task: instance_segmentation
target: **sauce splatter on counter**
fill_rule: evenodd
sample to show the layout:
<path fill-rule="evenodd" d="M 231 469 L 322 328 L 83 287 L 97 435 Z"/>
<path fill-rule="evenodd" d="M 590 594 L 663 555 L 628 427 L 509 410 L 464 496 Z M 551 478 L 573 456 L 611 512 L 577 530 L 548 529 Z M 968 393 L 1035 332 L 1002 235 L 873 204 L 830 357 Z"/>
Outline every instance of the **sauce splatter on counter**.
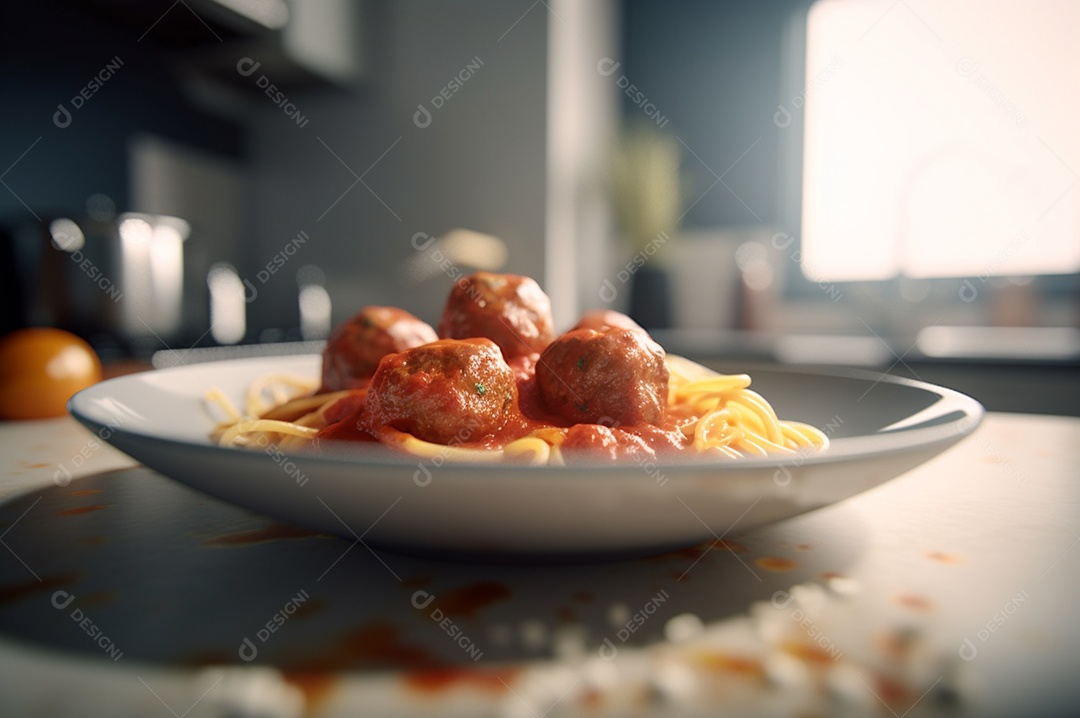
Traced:
<path fill-rule="evenodd" d="M 80 577 L 74 574 L 68 574 L 59 576 L 47 577 L 16 584 L 11 584 L 4 586 L 0 586 L 0 606 L 16 602 L 27 596 L 38 593 L 51 591 L 63 587 L 67 587 L 79 581 Z"/>
<path fill-rule="evenodd" d="M 424 693 L 438 693 L 452 689 L 464 688 L 491 693 L 505 693 L 520 671 L 516 668 L 508 668 L 497 670 L 482 670 L 467 668 L 439 667 L 409 672 L 404 678 L 404 682 L 411 688 Z"/>
<path fill-rule="evenodd" d="M 778 572 L 790 571 L 798 566 L 797 562 L 791 559 L 780 557 L 767 557 L 756 558 L 754 563 L 761 568 L 769 571 Z"/>
<path fill-rule="evenodd" d="M 441 591 L 436 594 L 435 604 L 448 617 L 465 619 L 470 620 L 476 618 L 478 612 L 497 602 L 508 600 L 512 597 L 512 591 L 502 583 L 487 581 L 470 584 L 460 588 L 447 591 Z"/>
<path fill-rule="evenodd" d="M 83 506 L 62 510 L 57 512 L 57 515 L 64 516 L 78 515 L 92 512 L 102 510 L 113 505 L 111 504 L 98 504 L 96 505 Z"/>
<path fill-rule="evenodd" d="M 317 536 L 325 536 L 325 534 L 311 529 L 289 524 L 276 524 L 263 528 L 223 535 L 212 538 L 206 541 L 206 545 L 229 546 L 239 546 L 286 539 L 300 539 Z"/>
<path fill-rule="evenodd" d="M 694 663 L 705 669 L 713 672 L 728 673 L 755 678 L 764 678 L 764 668 L 762 663 L 758 658 L 743 656 L 708 650 L 694 652 L 692 659 Z"/>
<path fill-rule="evenodd" d="M 807 664 L 821 666 L 828 666 L 838 661 L 837 654 L 830 652 L 819 646 L 799 641 L 787 641 L 782 646 L 782 650 L 786 653 L 795 657 Z"/>
<path fill-rule="evenodd" d="M 341 678 L 333 673 L 302 671 L 285 671 L 282 676 L 284 681 L 298 689 L 304 697 L 305 703 L 305 715 L 312 715 L 325 704 L 333 693 Z"/>
<path fill-rule="evenodd" d="M 923 613 L 930 613 L 934 611 L 935 607 L 934 602 L 927 598 L 916 594 L 902 594 L 895 597 L 895 602 L 900 605 L 911 610 Z"/>

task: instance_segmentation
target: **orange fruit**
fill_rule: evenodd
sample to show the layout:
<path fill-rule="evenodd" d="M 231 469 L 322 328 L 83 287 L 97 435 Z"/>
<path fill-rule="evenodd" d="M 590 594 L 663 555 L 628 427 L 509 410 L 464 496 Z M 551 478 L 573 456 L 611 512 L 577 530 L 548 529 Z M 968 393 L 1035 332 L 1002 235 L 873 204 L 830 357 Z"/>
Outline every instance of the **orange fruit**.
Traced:
<path fill-rule="evenodd" d="M 33 419 L 63 416 L 67 414 L 66 403 L 75 393 L 101 380 L 102 368 L 99 359 L 89 344 L 79 337 L 64 330 L 49 328 L 31 328 L 16 331 L 0 339 L 0 419 Z"/>

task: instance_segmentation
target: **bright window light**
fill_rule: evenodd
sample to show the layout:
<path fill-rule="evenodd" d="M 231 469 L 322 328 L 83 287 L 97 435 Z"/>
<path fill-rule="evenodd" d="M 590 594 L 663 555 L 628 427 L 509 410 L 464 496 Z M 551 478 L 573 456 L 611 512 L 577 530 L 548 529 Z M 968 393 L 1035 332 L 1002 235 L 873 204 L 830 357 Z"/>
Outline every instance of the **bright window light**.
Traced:
<path fill-rule="evenodd" d="M 1080 46 L 1075 37 L 1080 24 L 1080 3 L 1069 0 L 818 0 L 809 11 L 804 95 L 803 270 L 817 281 L 870 280 L 907 276 L 917 278 L 1074 273 L 1080 269 L 1080 133 L 1075 130 L 1080 111 Z"/>

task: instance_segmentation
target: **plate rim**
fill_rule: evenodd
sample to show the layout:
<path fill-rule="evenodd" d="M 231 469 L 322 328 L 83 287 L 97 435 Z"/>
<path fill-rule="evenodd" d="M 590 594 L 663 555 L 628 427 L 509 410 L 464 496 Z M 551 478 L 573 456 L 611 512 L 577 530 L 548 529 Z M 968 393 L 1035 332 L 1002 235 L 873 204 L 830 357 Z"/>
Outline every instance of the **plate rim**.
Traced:
<path fill-rule="evenodd" d="M 964 415 L 960 418 L 926 426 L 916 426 L 887 434 L 879 432 L 835 439 L 827 451 L 801 454 L 796 458 L 775 456 L 712 460 L 695 457 L 685 459 L 664 457 L 652 462 L 575 462 L 571 467 L 518 465 L 505 463 L 445 462 L 441 467 L 469 472 L 481 478 L 498 473 L 504 481 L 507 475 L 525 478 L 583 472 L 592 475 L 625 474 L 627 467 L 639 468 L 646 463 L 676 474 L 705 471 L 723 473 L 795 466 L 800 468 L 902 453 L 960 441 L 974 432 L 985 417 L 986 408 L 972 397 L 952 389 L 927 382 L 858 368 L 835 367 L 824 369 L 809 367 L 748 365 L 745 373 L 763 369 L 777 373 L 836 378 L 904 386 L 939 396 L 927 409 L 944 402 Z M 194 449 L 223 457 L 258 456 L 262 453 L 243 448 L 219 446 L 210 442 L 201 443 L 102 421 L 94 413 L 93 400 L 107 397 L 117 385 L 145 382 L 146 373 L 136 373 L 109 379 L 77 392 L 68 402 L 68 410 L 75 419 L 97 434 L 109 429 L 109 436 L 101 438 L 110 443 L 118 435 L 163 446 Z M 415 467 L 432 461 L 397 453 L 390 449 L 375 452 L 375 447 L 352 447 L 343 445 L 325 445 L 317 452 L 278 452 L 289 459 L 357 469 L 389 470 Z M 295 354 L 219 360 L 153 370 L 152 374 L 180 373 L 194 369 L 206 370 L 249 363 L 278 364 L 287 361 L 315 361 L 319 354 Z M 862 446 L 884 442 L 886 446 Z M 643 471 L 643 478 L 654 480 Z"/>

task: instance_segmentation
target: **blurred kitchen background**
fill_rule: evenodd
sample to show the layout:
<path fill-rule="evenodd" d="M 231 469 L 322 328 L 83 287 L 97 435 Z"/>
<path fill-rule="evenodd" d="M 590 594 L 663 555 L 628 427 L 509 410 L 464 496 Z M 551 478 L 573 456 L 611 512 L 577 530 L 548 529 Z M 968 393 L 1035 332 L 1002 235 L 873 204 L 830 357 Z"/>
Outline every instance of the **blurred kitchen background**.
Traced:
<path fill-rule="evenodd" d="M 594 306 L 633 312 L 670 350 L 732 368 L 763 362 L 860 367 L 922 378 L 971 393 L 993 410 L 1080 414 L 1080 91 L 1079 4 L 1065 0 L 773 0 L 544 0 L 387 1 L 383 0 L 39 0 L 4 5 L 0 33 L 2 124 L 0 135 L 0 333 L 35 324 L 65 327 L 88 338 L 106 362 L 186 361 L 207 356 L 204 348 L 316 342 L 364 304 L 398 304 L 434 324 L 454 278 L 480 268 L 532 275 L 550 292 L 560 328 Z"/>

